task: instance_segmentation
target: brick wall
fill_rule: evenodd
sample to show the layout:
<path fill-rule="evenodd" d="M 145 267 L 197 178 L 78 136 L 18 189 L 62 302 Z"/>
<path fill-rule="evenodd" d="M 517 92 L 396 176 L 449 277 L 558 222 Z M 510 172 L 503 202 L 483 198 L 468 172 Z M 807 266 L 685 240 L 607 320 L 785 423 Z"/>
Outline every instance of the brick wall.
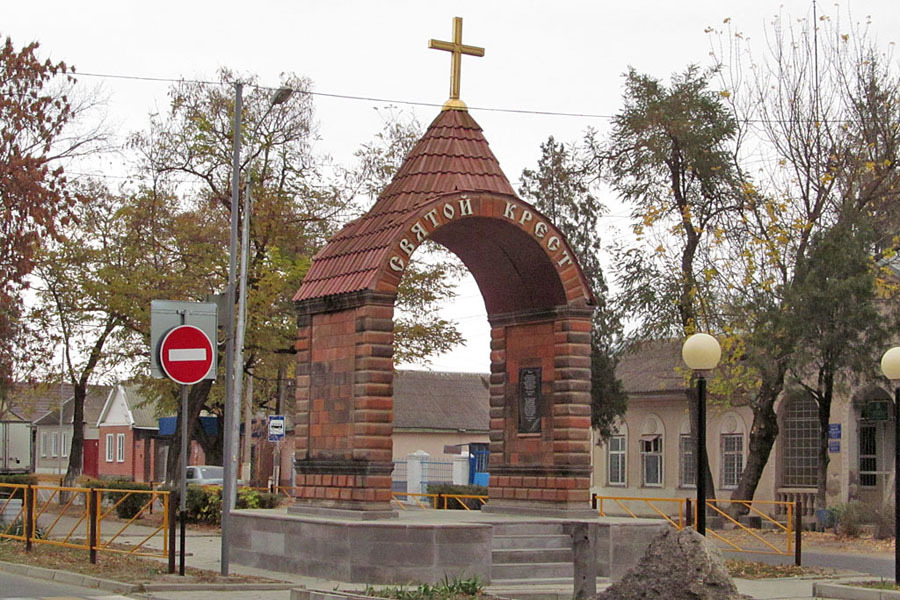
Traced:
<path fill-rule="evenodd" d="M 393 296 L 363 304 L 364 298 L 351 299 L 341 310 L 314 312 L 322 307 L 311 306 L 310 314 L 300 316 L 296 348 L 298 352 L 295 432 L 297 479 L 295 483 L 298 500 L 315 506 L 360 509 L 386 509 L 390 501 L 392 457 Z"/>
<path fill-rule="evenodd" d="M 98 477 L 103 478 L 115 478 L 134 479 L 133 462 L 134 457 L 133 432 L 129 425 L 121 426 L 103 426 L 99 428 L 99 454 Z M 113 435 L 112 461 L 107 461 L 107 435 Z M 124 434 L 124 454 L 122 462 L 118 460 L 119 454 L 118 447 L 120 434 Z"/>
<path fill-rule="evenodd" d="M 588 311 L 583 314 L 530 315 L 508 316 L 493 325 L 491 339 L 491 453 L 490 460 L 491 482 L 489 491 L 491 498 L 505 502 L 531 502 L 586 506 L 589 500 L 590 469 L 590 324 Z M 540 432 L 524 433 L 519 431 L 519 369 L 541 367 Z"/>

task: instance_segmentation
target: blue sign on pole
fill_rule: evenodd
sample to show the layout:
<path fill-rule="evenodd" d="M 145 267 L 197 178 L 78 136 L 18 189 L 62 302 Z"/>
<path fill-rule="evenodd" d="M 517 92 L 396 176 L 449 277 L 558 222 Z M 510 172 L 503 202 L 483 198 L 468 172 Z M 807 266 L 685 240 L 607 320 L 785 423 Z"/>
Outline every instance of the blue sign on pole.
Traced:
<path fill-rule="evenodd" d="M 841 439 L 842 435 L 842 428 L 841 424 L 837 423 L 838 424 L 832 423 L 828 425 L 828 439 Z"/>
<path fill-rule="evenodd" d="M 829 453 L 839 453 L 840 451 L 840 446 L 841 442 L 839 441 L 829 441 L 828 444 L 828 449 Z"/>
<path fill-rule="evenodd" d="M 285 436 L 285 417 L 282 415 L 274 415 L 268 417 L 268 442 L 277 442 L 283 440 Z"/>

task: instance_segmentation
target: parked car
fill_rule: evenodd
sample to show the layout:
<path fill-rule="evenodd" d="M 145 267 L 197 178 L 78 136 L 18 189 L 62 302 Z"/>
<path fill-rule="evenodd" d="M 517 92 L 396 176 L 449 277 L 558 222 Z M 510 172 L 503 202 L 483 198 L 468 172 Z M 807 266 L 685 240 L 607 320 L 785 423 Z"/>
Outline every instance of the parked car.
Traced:
<path fill-rule="evenodd" d="M 190 465 L 186 467 L 186 480 L 188 485 L 222 485 L 223 481 L 224 471 L 222 466 L 198 465 Z"/>

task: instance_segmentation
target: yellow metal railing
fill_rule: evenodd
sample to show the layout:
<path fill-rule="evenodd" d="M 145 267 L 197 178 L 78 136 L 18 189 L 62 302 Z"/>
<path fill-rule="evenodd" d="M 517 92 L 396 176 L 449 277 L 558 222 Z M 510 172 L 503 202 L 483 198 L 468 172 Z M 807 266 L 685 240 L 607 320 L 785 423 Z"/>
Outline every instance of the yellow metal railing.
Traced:
<path fill-rule="evenodd" d="M 452 508 L 451 501 L 455 500 L 458 505 L 463 509 L 468 511 L 472 510 L 464 500 L 469 499 L 477 500 L 482 505 L 486 504 L 489 497 L 485 495 L 444 494 L 411 493 L 407 492 L 391 492 L 391 500 L 402 510 L 406 510 L 413 505 L 421 509 L 442 509 L 447 510 Z M 426 503 L 420 499 L 431 499 Z"/>
<path fill-rule="evenodd" d="M 722 527 L 713 527 L 707 522 L 706 534 L 730 551 L 762 554 L 793 555 L 799 565 L 801 546 L 801 531 L 797 522 L 799 516 L 794 502 L 727 500 L 711 499 L 706 502 L 707 511 L 722 521 Z M 679 530 L 696 522 L 697 506 L 687 498 L 620 497 L 592 495 L 592 504 L 601 516 L 621 516 L 633 518 L 662 518 Z M 750 527 L 734 517 L 733 513 L 758 517 L 768 533 L 759 528 Z M 740 507 L 736 510 L 727 510 L 727 506 Z"/>
<path fill-rule="evenodd" d="M 0 529 L 0 537 L 24 541 L 29 551 L 33 543 L 88 550 L 94 563 L 98 551 L 166 558 L 171 550 L 168 536 L 170 513 L 170 495 L 169 491 L 110 488 L 87 488 L 44 485 L 0 484 L 0 513 L 5 517 Z M 116 518 L 115 511 L 123 502 L 140 497 L 140 506 L 132 517 L 123 521 Z M 159 501 L 163 508 L 160 523 L 148 525 L 137 521 L 146 514 L 151 514 L 153 505 Z M 138 542 L 132 543 L 123 542 L 126 535 L 133 535 L 140 527 Z M 161 539 L 161 549 L 151 547 L 149 541 Z M 103 503 L 104 495 L 115 494 L 114 499 Z M 104 524 L 111 533 L 104 536 Z"/>

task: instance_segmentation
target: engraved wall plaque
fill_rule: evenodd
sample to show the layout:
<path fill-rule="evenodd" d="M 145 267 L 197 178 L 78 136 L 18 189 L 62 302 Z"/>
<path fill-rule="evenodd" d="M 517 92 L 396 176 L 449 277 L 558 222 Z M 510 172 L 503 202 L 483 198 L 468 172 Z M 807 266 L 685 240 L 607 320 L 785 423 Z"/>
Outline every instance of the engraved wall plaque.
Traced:
<path fill-rule="evenodd" d="M 518 433 L 539 433 L 541 429 L 541 395 L 542 369 L 538 366 L 528 368 L 520 368 L 519 373 L 518 396 Z"/>

